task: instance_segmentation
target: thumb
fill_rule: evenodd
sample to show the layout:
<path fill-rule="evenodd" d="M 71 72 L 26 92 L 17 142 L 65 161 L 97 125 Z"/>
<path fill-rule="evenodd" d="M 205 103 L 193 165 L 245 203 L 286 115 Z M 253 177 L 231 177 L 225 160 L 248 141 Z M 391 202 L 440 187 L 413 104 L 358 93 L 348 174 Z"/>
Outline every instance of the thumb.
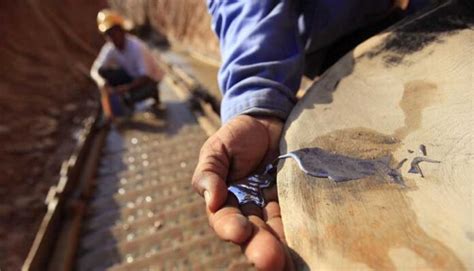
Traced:
<path fill-rule="evenodd" d="M 225 182 L 219 175 L 209 171 L 202 172 L 196 172 L 192 182 L 194 188 L 200 195 L 204 197 L 207 207 L 212 213 L 216 212 L 219 208 L 223 206 L 227 198 L 227 187 Z"/>
<path fill-rule="evenodd" d="M 206 141 L 201 150 L 198 162 L 192 180 L 193 188 L 205 199 L 208 210 L 215 213 L 219 208 L 223 206 L 227 198 L 227 189 L 226 180 L 229 168 L 229 156 L 225 146 L 218 136 L 213 136 Z"/>

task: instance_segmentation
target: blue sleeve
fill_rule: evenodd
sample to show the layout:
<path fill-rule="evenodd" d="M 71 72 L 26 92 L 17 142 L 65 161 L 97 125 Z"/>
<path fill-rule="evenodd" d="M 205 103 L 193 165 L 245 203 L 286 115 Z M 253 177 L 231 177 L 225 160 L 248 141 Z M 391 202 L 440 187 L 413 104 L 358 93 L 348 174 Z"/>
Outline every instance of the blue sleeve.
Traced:
<path fill-rule="evenodd" d="M 285 120 L 296 102 L 295 94 L 299 87 L 303 70 L 303 49 L 298 30 L 298 17 L 294 0 L 208 0 L 208 5 L 212 18 L 213 28 L 219 38 L 222 57 L 222 64 L 218 76 L 219 85 L 223 95 L 221 110 L 222 121 L 226 122 L 238 114 L 257 114 L 275 116 Z"/>

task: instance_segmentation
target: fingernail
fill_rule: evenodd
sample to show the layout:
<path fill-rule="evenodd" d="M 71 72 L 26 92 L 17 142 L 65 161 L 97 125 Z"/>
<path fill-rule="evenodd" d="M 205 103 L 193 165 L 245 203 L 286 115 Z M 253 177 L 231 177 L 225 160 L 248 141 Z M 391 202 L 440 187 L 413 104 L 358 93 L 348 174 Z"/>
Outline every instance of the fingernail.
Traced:
<path fill-rule="evenodd" d="M 249 221 L 248 218 L 241 215 L 237 216 L 236 217 L 236 221 L 241 225 L 239 226 L 243 228 L 247 226 Z"/>
<path fill-rule="evenodd" d="M 207 191 L 203 191 L 205 192 L 203 193 L 206 204 L 207 205 L 209 204 L 210 198 L 210 193 L 206 190 Z"/>

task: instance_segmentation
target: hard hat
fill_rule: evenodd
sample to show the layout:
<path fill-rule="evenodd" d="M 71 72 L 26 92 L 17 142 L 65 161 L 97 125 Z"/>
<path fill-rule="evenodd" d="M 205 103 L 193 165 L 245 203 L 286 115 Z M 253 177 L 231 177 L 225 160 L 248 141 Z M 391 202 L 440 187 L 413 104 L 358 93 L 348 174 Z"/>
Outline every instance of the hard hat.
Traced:
<path fill-rule="evenodd" d="M 119 26 L 126 30 L 130 30 L 132 27 L 132 23 L 128 20 L 127 20 L 122 16 L 118 13 L 112 10 L 108 9 L 103 9 L 98 13 L 97 18 L 97 22 L 98 28 L 101 33 L 104 33 L 113 27 L 118 25 Z"/>

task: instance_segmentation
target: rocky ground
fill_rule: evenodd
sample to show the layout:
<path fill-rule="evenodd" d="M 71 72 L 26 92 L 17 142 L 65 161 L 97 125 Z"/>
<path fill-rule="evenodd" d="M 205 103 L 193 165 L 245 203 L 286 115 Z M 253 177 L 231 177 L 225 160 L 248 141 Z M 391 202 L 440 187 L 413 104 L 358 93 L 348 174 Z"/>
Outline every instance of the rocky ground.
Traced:
<path fill-rule="evenodd" d="M 106 5 L 104 1 L 66 0 L 59 5 L 54 1 L 42 1 L 40 5 L 35 1 L 1 1 L 2 19 L 0 27 L 0 225 L 0 270 L 18 270 L 25 258 L 43 215 L 45 211 L 44 198 L 50 186 L 58 181 L 58 174 L 62 161 L 69 156 L 76 142 L 75 133 L 80 129 L 82 121 L 97 109 L 96 89 L 88 77 L 88 70 L 102 41 L 95 27 L 95 17 L 98 10 Z"/>

